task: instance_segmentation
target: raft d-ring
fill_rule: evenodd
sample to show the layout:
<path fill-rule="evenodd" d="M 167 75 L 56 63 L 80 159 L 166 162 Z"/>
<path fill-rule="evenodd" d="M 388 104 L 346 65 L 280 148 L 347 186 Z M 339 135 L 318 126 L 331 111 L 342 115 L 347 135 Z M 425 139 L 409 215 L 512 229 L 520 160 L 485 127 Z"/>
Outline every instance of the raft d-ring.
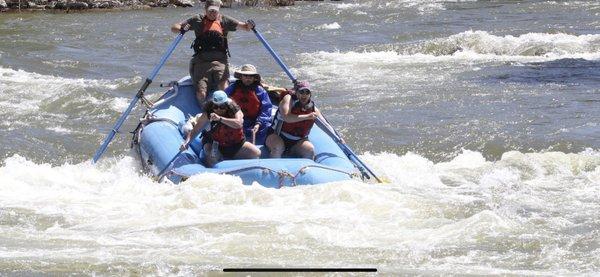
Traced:
<path fill-rule="evenodd" d="M 293 175 L 287 171 L 286 170 L 282 170 L 278 172 L 278 175 L 283 178 L 287 176 L 289 177 L 293 177 Z"/>
<path fill-rule="evenodd" d="M 278 172 L 277 173 L 279 177 L 279 188 L 283 187 L 285 178 L 288 177 L 290 178 L 292 182 L 291 182 L 293 186 L 295 184 L 294 179 L 296 177 L 289 172 L 285 170 L 282 170 Z"/>

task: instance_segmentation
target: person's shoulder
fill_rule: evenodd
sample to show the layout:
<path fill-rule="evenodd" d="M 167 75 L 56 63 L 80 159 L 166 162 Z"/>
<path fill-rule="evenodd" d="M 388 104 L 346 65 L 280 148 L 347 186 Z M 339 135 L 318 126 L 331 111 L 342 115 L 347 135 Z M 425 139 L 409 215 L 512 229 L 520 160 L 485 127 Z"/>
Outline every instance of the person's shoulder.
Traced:
<path fill-rule="evenodd" d="M 192 29 L 198 28 L 198 26 L 202 24 L 202 18 L 203 16 L 198 14 L 198 15 L 193 16 L 186 20 L 186 22 L 192 26 Z"/>
<path fill-rule="evenodd" d="M 204 16 L 205 15 L 199 14 L 197 14 L 193 16 L 188 19 L 188 22 L 194 21 L 195 22 L 201 22 Z"/>
<path fill-rule="evenodd" d="M 240 21 L 232 17 L 226 15 L 222 15 L 221 20 L 222 25 L 225 26 L 228 30 L 233 31 L 237 28 L 237 26 L 240 22 Z"/>
<path fill-rule="evenodd" d="M 240 21 L 230 16 L 222 14 L 221 17 L 221 21 L 225 22 L 230 21 L 236 22 L 236 23 Z"/>
<path fill-rule="evenodd" d="M 235 82 L 233 82 L 228 85 L 224 90 L 228 95 L 230 95 L 236 87 L 237 81 Z"/>
<path fill-rule="evenodd" d="M 240 107 L 239 106 L 235 101 L 231 100 L 232 101 L 228 101 L 228 104 L 233 111 L 236 112 L 240 110 Z"/>
<path fill-rule="evenodd" d="M 271 100 L 269 96 L 269 92 L 263 87 L 260 85 L 258 85 L 256 91 L 255 89 L 256 94 L 259 98 L 268 102 L 271 103 Z"/>
<path fill-rule="evenodd" d="M 257 85 L 256 93 L 260 93 L 261 94 L 265 93 L 266 95 L 267 91 L 262 85 Z"/>

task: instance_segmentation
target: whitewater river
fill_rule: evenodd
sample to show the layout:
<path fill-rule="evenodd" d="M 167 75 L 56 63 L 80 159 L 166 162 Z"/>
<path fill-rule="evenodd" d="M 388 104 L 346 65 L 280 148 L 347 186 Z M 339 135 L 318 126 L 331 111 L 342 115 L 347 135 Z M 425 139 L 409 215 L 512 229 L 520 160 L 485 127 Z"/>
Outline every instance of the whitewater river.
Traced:
<path fill-rule="evenodd" d="M 220 274 L 224 267 L 373 267 L 382 275 L 414 274 L 585 275 L 600 275 L 600 1 L 535 1 L 347 0 L 339 2 L 300 3 L 292 7 L 236 7 L 223 12 L 241 20 L 255 19 L 257 27 L 298 77 L 311 81 L 319 107 L 355 151 L 387 184 L 373 184 L 357 181 L 269 190 L 259 185 L 246 186 L 232 176 L 198 175 L 179 185 L 156 182 L 141 172 L 139 162 L 129 148 L 130 134 L 144 110 L 136 108 L 99 164 L 90 165 L 91 157 L 175 36 L 168 25 L 194 15 L 199 8 L 57 14 L 51 13 L 0 13 L 0 274 L 187 275 Z M 252 62 L 269 83 L 290 87 L 290 82 L 251 32 L 239 31 L 230 35 L 233 68 Z M 147 92 L 153 100 L 163 91 L 158 85 L 186 76 L 192 36 L 188 33 Z"/>

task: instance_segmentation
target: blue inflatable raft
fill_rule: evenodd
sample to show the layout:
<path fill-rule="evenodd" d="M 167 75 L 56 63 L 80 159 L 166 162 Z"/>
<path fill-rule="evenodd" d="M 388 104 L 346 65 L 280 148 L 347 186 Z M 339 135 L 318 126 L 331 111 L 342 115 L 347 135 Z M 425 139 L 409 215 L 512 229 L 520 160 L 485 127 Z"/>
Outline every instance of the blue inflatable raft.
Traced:
<path fill-rule="evenodd" d="M 274 159 L 269 158 L 268 148 L 259 145 L 262 153 L 260 159 L 234 160 L 227 160 L 219 162 L 212 168 L 205 167 L 201 161 L 204 154 L 200 142 L 200 138 L 196 137 L 187 150 L 180 152 L 179 148 L 184 139 L 183 127 L 189 118 L 201 112 L 189 76 L 177 82 L 152 106 L 146 112 L 134 134 L 133 145 L 138 150 L 144 169 L 159 180 L 166 178 L 173 182 L 178 183 L 196 174 L 210 173 L 238 175 L 247 186 L 255 182 L 266 187 L 279 188 L 283 186 L 310 185 L 331 182 L 348 180 L 361 175 L 359 170 L 346 155 L 343 150 L 329 132 L 324 131 L 323 126 L 315 123 L 308 137 L 315 147 L 315 159 L 286 158 Z"/>

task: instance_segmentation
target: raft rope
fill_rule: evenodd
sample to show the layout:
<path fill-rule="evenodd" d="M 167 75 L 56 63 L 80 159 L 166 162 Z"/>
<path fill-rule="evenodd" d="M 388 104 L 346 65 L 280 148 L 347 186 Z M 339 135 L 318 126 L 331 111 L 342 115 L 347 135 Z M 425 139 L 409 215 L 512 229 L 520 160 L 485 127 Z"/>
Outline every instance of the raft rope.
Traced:
<path fill-rule="evenodd" d="M 153 116 L 155 115 L 149 115 L 151 116 L 147 116 L 141 120 L 144 125 L 145 126 L 151 123 L 160 121 L 169 123 L 175 126 L 177 130 L 178 128 L 179 130 L 179 124 L 172 120 L 168 118 L 160 118 Z"/>
<path fill-rule="evenodd" d="M 140 122 L 136 128 L 132 133 L 133 133 L 132 141 L 130 147 L 133 148 L 134 144 L 139 144 L 139 139 L 142 131 L 144 127 L 151 123 L 156 122 L 165 122 L 170 124 L 174 126 L 179 131 L 179 125 L 174 121 L 170 119 L 166 118 L 159 118 L 147 112 L 140 120 Z M 171 170 L 174 163 L 180 155 L 182 151 L 179 151 L 173 158 L 159 173 L 155 178 L 159 183 L 167 175 L 172 171 L 169 170 L 171 167 Z M 146 165 L 142 159 L 141 151 L 138 147 L 138 152 L 142 166 L 145 167 Z"/>
<path fill-rule="evenodd" d="M 154 103 L 147 99 L 143 91 L 142 93 L 141 91 L 140 96 L 140 100 L 144 106 L 148 109 L 151 108 L 154 104 Z"/>
<path fill-rule="evenodd" d="M 334 168 L 321 165 L 307 165 L 302 167 L 294 174 L 286 170 L 279 170 L 279 171 L 263 166 L 251 166 L 216 172 L 222 174 L 228 174 L 241 173 L 241 172 L 259 169 L 266 173 L 271 173 L 277 175 L 279 180 L 278 184 L 278 188 L 283 187 L 286 179 L 289 179 L 291 182 L 291 186 L 297 186 L 297 178 L 306 172 L 306 170 L 312 167 L 317 168 L 338 172 L 346 174 L 352 178 L 356 177 L 360 177 L 357 173 L 353 172 L 349 172 L 342 170 Z M 171 171 L 166 174 L 175 174 L 181 177 L 188 178 L 191 176 L 187 176 L 179 174 L 175 171 Z"/>

